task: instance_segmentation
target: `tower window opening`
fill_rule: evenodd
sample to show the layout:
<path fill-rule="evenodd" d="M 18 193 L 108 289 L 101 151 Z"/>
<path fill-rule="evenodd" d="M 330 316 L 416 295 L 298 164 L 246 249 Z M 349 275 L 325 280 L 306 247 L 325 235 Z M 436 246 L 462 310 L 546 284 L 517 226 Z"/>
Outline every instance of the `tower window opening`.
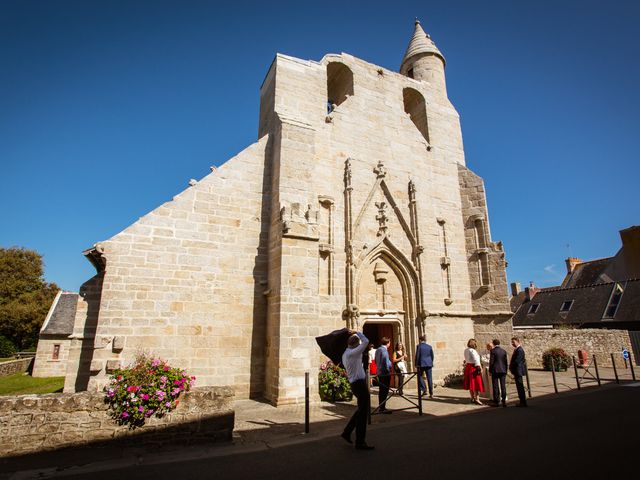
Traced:
<path fill-rule="evenodd" d="M 327 65 L 327 91 L 328 95 L 327 104 L 327 110 L 329 114 L 337 107 L 350 97 L 354 95 L 354 91 L 353 72 L 345 65 L 338 62 L 332 62 Z"/>
<path fill-rule="evenodd" d="M 415 69 L 411 68 L 407 71 L 407 76 L 410 78 L 414 79 L 414 70 Z"/>
<path fill-rule="evenodd" d="M 426 106 L 426 102 L 421 93 L 414 89 L 410 88 L 405 88 L 403 92 L 404 110 L 408 115 L 425 140 L 429 143 L 429 133 Z"/>

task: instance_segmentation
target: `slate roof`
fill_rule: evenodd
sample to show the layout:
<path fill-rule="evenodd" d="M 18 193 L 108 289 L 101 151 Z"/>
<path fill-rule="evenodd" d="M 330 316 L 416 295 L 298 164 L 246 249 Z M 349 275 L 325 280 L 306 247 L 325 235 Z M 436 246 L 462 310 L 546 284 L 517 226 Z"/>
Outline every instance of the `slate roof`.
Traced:
<path fill-rule="evenodd" d="M 516 295 L 511 297 L 510 300 L 510 307 L 512 312 L 516 312 L 520 306 L 525 301 L 526 297 L 526 293 L 525 291 L 521 291 Z"/>
<path fill-rule="evenodd" d="M 78 298 L 78 294 L 70 292 L 59 292 L 50 309 L 45 320 L 43 327 L 40 333 L 42 335 L 71 335 L 73 331 Z"/>
<path fill-rule="evenodd" d="M 622 324 L 627 328 L 640 328 L 640 279 L 632 279 L 618 283 L 624 286 L 624 292 L 620 300 L 618 309 L 613 319 L 607 319 L 603 318 L 616 282 L 603 283 L 571 288 L 544 289 L 536 293 L 532 300 L 523 302 L 513 316 L 513 327 L 533 326 L 550 326 L 564 324 L 583 326 L 601 327 L 605 328 L 615 323 L 617 327 Z M 573 304 L 568 312 L 560 312 L 563 302 L 573 300 Z M 535 314 L 528 313 L 533 304 L 539 305 Z"/>
<path fill-rule="evenodd" d="M 609 279 L 605 274 L 613 259 L 613 257 L 609 257 L 601 259 L 579 263 L 564 284 L 564 288 L 569 288 L 586 286 L 590 285 L 610 282 L 613 279 Z"/>

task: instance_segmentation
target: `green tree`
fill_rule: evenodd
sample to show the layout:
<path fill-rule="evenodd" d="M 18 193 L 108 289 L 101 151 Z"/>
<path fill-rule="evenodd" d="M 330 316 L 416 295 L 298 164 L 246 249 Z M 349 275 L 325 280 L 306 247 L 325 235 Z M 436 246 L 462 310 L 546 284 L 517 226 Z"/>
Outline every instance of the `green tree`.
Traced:
<path fill-rule="evenodd" d="M 57 284 L 44 282 L 42 256 L 34 251 L 18 247 L 6 248 L 0 247 L 0 333 L 14 343 L 18 350 L 22 350 L 34 347 L 37 343 L 39 331 L 58 290 Z"/>

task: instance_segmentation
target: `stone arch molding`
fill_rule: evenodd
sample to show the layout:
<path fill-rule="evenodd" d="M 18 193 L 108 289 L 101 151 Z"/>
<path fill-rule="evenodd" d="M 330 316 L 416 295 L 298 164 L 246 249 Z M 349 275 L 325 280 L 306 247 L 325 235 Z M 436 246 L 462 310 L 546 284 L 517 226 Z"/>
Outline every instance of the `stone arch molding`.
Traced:
<path fill-rule="evenodd" d="M 372 171 L 376 176 L 376 181 L 367 198 L 359 210 L 359 215 L 355 219 L 352 214 L 352 181 L 351 158 L 345 161 L 345 173 L 344 177 L 345 187 L 345 249 L 347 261 L 346 270 L 346 306 L 343 315 L 350 328 L 361 328 L 360 313 L 358 303 L 362 276 L 371 264 L 380 259 L 390 266 L 400 282 L 402 290 L 406 331 L 413 331 L 416 327 L 421 334 L 424 329 L 425 312 L 421 278 L 421 255 L 423 248 L 420 243 L 417 218 L 416 187 L 413 181 L 409 181 L 408 187 L 409 209 L 409 221 L 406 220 L 386 183 L 386 168 L 381 160 Z M 359 237 L 361 222 L 378 189 L 382 190 L 384 198 L 398 220 L 410 244 L 410 258 L 401 251 L 392 241 L 387 234 L 384 217 L 386 217 L 384 202 L 376 203 L 378 214 L 376 218 L 380 224 L 375 243 L 369 247 L 366 243 L 361 251 L 355 251 L 354 241 Z"/>

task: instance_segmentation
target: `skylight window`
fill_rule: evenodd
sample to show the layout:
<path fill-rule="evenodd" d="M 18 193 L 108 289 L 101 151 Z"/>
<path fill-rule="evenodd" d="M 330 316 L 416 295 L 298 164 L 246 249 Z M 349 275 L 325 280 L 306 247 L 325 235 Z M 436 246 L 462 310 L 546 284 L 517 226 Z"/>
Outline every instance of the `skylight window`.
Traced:
<path fill-rule="evenodd" d="M 569 301 L 564 301 L 560 309 L 560 312 L 569 312 L 574 302 L 573 300 L 567 300 Z"/>
<path fill-rule="evenodd" d="M 621 283 L 616 283 L 613 289 L 606 309 L 603 318 L 613 319 L 617 312 L 622 296 L 624 292 L 624 287 Z"/>
<path fill-rule="evenodd" d="M 538 310 L 540 305 L 539 303 L 535 303 L 531 305 L 528 311 L 528 314 L 534 315 Z"/>

